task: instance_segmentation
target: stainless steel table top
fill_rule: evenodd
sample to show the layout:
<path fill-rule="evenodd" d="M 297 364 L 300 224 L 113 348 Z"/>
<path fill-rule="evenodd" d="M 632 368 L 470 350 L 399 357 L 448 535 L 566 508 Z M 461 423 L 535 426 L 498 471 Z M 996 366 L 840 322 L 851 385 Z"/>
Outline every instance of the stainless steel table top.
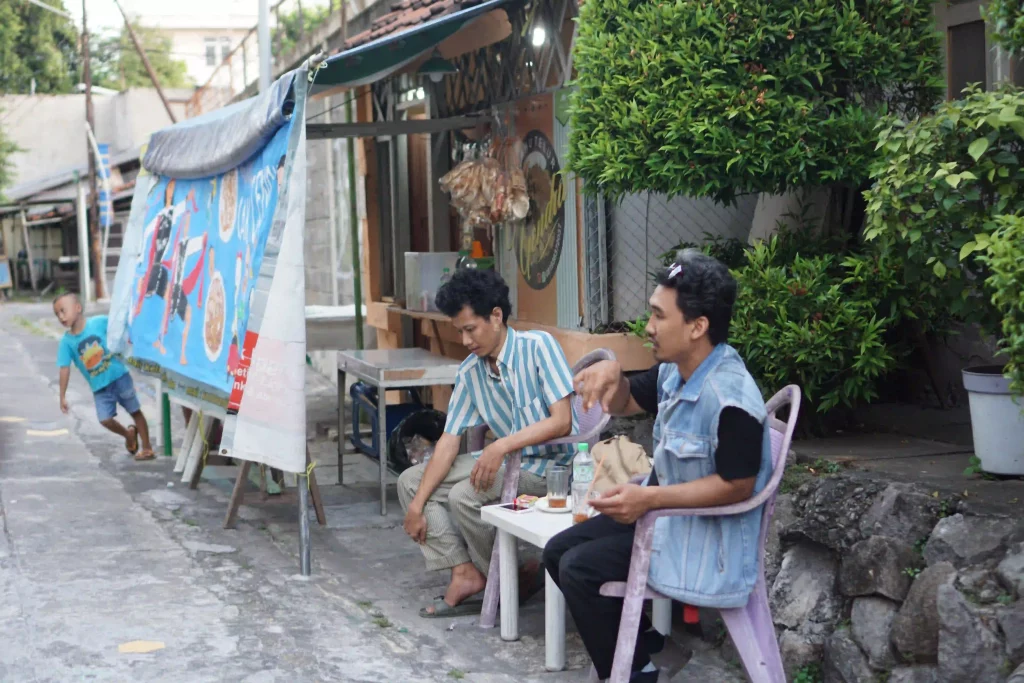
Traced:
<path fill-rule="evenodd" d="M 338 356 L 339 370 L 357 377 L 382 389 L 454 384 L 458 373 L 460 362 L 419 348 L 368 350 L 360 351 L 354 350 L 340 351 Z"/>

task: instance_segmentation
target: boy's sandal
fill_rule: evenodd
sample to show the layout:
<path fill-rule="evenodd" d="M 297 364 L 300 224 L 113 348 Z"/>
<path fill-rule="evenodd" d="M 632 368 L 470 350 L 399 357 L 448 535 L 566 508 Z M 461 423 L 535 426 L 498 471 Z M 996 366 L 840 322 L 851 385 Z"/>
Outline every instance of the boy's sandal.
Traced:
<path fill-rule="evenodd" d="M 137 428 L 133 425 L 127 428 L 128 435 L 125 439 L 125 446 L 130 455 L 136 455 L 139 449 Z"/>
<path fill-rule="evenodd" d="M 138 453 L 135 457 L 135 461 L 146 461 L 154 459 L 155 455 L 152 449 L 147 449 Z"/>

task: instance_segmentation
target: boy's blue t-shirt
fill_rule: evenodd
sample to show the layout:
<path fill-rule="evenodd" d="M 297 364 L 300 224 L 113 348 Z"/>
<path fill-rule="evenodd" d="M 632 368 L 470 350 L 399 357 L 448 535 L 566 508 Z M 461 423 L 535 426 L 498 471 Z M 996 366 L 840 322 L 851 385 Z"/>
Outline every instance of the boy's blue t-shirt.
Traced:
<path fill-rule="evenodd" d="M 57 357 L 57 364 L 59 368 L 69 367 L 73 361 L 86 378 L 93 393 L 103 389 L 126 374 L 127 370 L 123 363 L 109 352 L 106 345 L 108 316 L 96 316 L 87 320 L 81 334 L 75 335 L 68 330 L 60 341 Z"/>

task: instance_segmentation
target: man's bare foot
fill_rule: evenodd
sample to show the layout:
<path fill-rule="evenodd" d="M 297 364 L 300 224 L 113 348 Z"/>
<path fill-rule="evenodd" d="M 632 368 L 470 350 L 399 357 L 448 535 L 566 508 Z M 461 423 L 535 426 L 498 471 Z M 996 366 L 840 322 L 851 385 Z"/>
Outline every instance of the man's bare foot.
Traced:
<path fill-rule="evenodd" d="M 154 348 L 158 350 L 161 355 L 166 355 L 167 352 L 161 340 L 159 340 L 153 343 Z"/>
<path fill-rule="evenodd" d="M 472 563 L 467 563 L 453 568 L 451 581 L 444 596 L 444 602 L 453 607 L 457 606 L 469 597 L 478 593 L 486 587 L 486 579 Z M 436 611 L 433 606 L 429 606 L 425 610 L 428 614 L 432 614 Z"/>
<path fill-rule="evenodd" d="M 188 364 L 187 357 L 183 354 L 180 359 L 180 364 L 184 366 Z"/>

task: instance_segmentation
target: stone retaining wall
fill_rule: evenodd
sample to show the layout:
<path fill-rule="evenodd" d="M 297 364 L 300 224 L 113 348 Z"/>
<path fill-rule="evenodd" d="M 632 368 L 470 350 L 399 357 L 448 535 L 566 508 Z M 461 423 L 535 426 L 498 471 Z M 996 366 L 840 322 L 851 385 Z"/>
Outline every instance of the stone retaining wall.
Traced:
<path fill-rule="evenodd" d="M 845 683 L 1024 683 L 1024 539 L 1024 519 L 975 515 L 960 499 L 943 499 L 914 485 L 873 481 L 851 473 L 810 480 L 792 494 L 780 496 L 766 566 L 772 611 L 789 680 Z"/>

